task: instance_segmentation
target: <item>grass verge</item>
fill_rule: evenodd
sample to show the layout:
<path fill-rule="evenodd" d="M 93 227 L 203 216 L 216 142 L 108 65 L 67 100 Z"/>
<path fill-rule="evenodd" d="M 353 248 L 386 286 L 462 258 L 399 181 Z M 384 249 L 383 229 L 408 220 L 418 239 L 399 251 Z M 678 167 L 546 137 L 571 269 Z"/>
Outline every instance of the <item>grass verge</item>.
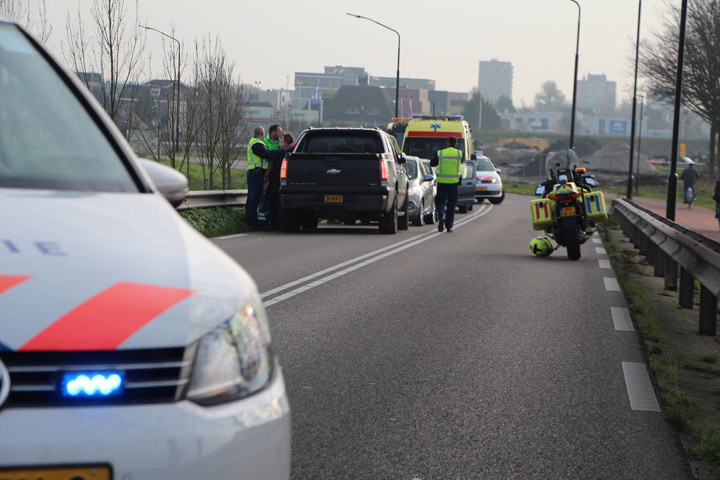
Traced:
<path fill-rule="evenodd" d="M 612 215 L 608 223 L 600 227 L 600 232 L 639 333 L 648 358 L 650 368 L 656 379 L 666 420 L 679 432 L 696 478 L 720 480 L 720 431 L 717 412 L 720 408 L 716 398 L 720 392 L 710 392 L 706 384 L 701 387 L 700 377 L 708 378 L 708 373 L 698 366 L 698 361 L 706 370 L 720 360 L 720 355 L 713 347 L 715 341 L 699 350 L 696 344 L 687 343 L 690 333 L 679 328 L 690 317 L 690 325 L 697 321 L 692 311 L 667 308 L 673 300 L 667 290 L 663 291 L 660 279 L 655 279 L 645 259 L 625 241 L 616 218 Z"/>
<path fill-rule="evenodd" d="M 249 230 L 246 220 L 246 213 L 243 208 L 239 208 L 217 207 L 219 208 L 195 209 L 187 210 L 180 212 L 181 216 L 191 225 L 202 234 L 207 237 L 213 237 L 236 234 L 245 232 Z"/>

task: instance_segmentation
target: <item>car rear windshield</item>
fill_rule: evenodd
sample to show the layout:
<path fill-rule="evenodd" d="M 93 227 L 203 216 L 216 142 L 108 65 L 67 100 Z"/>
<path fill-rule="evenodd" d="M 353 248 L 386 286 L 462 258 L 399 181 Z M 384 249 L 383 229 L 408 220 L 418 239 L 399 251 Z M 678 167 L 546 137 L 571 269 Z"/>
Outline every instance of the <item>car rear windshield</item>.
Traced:
<path fill-rule="evenodd" d="M 84 191 L 137 192 L 138 188 L 124 164 L 94 120 L 58 74 L 16 26 L 0 23 L 0 187 Z"/>
<path fill-rule="evenodd" d="M 351 153 L 365 154 L 369 153 L 374 154 L 383 153 L 382 142 L 378 134 L 370 134 L 363 132 L 354 133 L 350 132 L 315 132 L 306 135 L 299 144 L 297 151 L 307 153 L 336 153 L 340 154 Z"/>
<path fill-rule="evenodd" d="M 412 137 L 406 137 L 403 147 L 403 152 L 409 155 L 430 159 L 439 151 L 448 147 L 448 143 L 447 138 L 434 138 Z M 464 142 L 459 140 L 457 148 L 464 152 Z"/>

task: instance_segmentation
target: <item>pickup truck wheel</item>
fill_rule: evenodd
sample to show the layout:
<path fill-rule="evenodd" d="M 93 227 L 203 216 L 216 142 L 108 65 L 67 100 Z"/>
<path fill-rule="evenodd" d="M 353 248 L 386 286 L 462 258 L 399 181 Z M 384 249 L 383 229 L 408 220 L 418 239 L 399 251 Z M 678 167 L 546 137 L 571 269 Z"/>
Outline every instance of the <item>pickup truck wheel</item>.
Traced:
<path fill-rule="evenodd" d="M 297 214 L 290 213 L 286 212 L 283 216 L 282 226 L 284 232 L 294 233 L 299 232 L 301 227 L 300 218 Z"/>
<path fill-rule="evenodd" d="M 398 225 L 397 230 L 408 230 L 409 226 L 409 200 L 406 194 L 405 198 L 403 210 L 403 214 L 398 220 Z"/>
<path fill-rule="evenodd" d="M 468 206 L 459 206 L 459 213 L 464 214 L 468 212 Z"/>
<path fill-rule="evenodd" d="M 301 218 L 301 225 L 303 229 L 308 230 L 317 230 L 318 226 L 318 217 L 313 214 L 307 214 Z"/>
<path fill-rule="evenodd" d="M 379 232 L 382 234 L 394 234 L 397 232 L 398 224 L 398 220 L 396 200 L 395 199 L 392 206 L 391 211 L 387 213 L 380 219 L 379 226 Z"/>

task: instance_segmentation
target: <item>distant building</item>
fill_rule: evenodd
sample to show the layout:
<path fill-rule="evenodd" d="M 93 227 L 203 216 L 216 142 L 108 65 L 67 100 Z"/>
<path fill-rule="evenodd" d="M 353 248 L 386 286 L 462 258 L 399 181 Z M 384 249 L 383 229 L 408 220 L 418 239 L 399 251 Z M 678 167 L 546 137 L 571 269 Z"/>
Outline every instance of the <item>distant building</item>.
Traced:
<path fill-rule="evenodd" d="M 436 86 L 436 81 L 431 79 L 407 78 L 400 77 L 400 87 L 403 88 L 416 89 L 435 90 Z M 373 86 L 378 86 L 395 89 L 397 82 L 397 77 L 379 77 L 371 76 L 369 79 L 369 84 Z"/>
<path fill-rule="evenodd" d="M 478 89 L 483 98 L 493 104 L 501 97 L 505 96 L 512 99 L 513 77 L 513 67 L 511 62 L 504 62 L 497 59 L 493 59 L 489 61 L 480 61 L 479 66 Z"/>
<path fill-rule="evenodd" d="M 428 100 L 430 101 L 431 105 L 429 114 L 433 114 L 433 103 L 434 105 L 434 115 L 462 115 L 465 103 L 471 99 L 471 94 L 468 92 L 452 92 L 436 90 L 428 91 Z"/>
<path fill-rule="evenodd" d="M 617 84 L 613 81 L 608 81 L 606 75 L 602 74 L 598 75 L 589 74 L 577 83 L 577 101 L 578 109 L 586 111 L 591 111 L 601 115 L 605 115 L 614 113 L 616 105 L 616 94 Z"/>
<path fill-rule="evenodd" d="M 389 100 L 385 89 L 375 86 L 361 86 L 342 86 L 333 98 L 326 100 L 324 107 L 324 121 L 362 126 L 382 125 L 386 124 L 394 114 L 394 106 Z"/>

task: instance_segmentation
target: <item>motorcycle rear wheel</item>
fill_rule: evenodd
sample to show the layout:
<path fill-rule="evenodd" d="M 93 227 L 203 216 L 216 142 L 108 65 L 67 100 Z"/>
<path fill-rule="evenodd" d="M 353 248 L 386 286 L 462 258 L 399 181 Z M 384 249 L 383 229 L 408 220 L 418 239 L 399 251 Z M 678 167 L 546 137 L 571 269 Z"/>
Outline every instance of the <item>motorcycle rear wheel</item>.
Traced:
<path fill-rule="evenodd" d="M 578 236 L 572 232 L 567 232 L 568 234 L 565 238 L 568 259 L 573 261 L 577 260 L 581 258 L 581 250 Z"/>

